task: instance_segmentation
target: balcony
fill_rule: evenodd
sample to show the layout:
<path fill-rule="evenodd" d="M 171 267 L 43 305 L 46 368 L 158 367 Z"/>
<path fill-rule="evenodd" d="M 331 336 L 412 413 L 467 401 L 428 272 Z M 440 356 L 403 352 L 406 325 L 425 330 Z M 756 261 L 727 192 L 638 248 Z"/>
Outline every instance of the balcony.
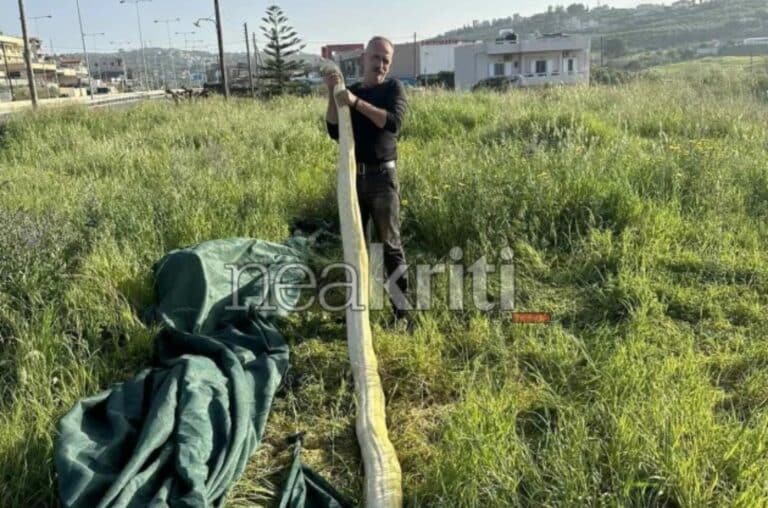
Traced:
<path fill-rule="evenodd" d="M 554 51 L 576 51 L 589 50 L 591 46 L 589 37 L 557 37 L 555 38 L 544 38 L 529 40 L 523 40 L 516 43 L 509 41 L 501 41 L 485 42 L 487 55 L 510 54 Z"/>

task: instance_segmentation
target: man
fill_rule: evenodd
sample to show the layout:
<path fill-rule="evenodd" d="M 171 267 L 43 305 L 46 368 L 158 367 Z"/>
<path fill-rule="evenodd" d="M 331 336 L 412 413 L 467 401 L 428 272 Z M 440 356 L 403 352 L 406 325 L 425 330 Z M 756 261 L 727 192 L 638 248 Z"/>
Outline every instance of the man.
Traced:
<path fill-rule="evenodd" d="M 396 170 L 397 150 L 397 141 L 407 105 L 403 86 L 398 80 L 387 78 L 393 58 L 394 46 L 388 39 L 378 36 L 370 40 L 363 54 L 363 81 L 350 86 L 337 97 L 339 103 L 350 106 L 354 137 L 357 168 L 357 191 L 363 225 L 372 219 L 379 242 L 383 243 L 384 261 L 388 279 L 396 281 L 396 286 L 388 288 L 396 321 L 405 321 L 407 327 L 407 302 L 408 280 L 405 255 L 401 242 L 399 213 L 400 209 L 400 188 Z M 326 115 L 328 134 L 335 140 L 339 139 L 338 113 L 332 90 L 340 81 L 339 75 L 331 75 L 324 78 L 330 94 Z"/>

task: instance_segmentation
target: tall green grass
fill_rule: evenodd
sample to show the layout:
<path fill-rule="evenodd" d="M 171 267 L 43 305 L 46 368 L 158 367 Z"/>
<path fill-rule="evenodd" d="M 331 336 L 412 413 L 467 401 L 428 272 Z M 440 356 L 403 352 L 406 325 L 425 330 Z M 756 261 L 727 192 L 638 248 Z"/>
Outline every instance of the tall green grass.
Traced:
<path fill-rule="evenodd" d="M 412 336 L 382 328 L 383 315 L 376 314 L 374 332 L 387 398 L 391 435 L 402 462 L 408 506 L 759 506 L 768 504 L 768 341 L 768 227 L 767 104 L 760 75 L 747 71 L 743 59 L 662 69 L 624 86 L 517 91 L 506 95 L 430 93 L 413 95 L 400 146 L 404 239 L 411 263 L 446 262 L 451 247 L 460 246 L 469 262 L 484 254 L 494 261 L 504 245 L 516 254 L 518 309 L 552 312 L 551 326 L 516 326 L 506 314 L 448 310 L 445 279 L 435 282 L 436 306 L 419 316 L 420 325 Z M 249 236 L 281 241 L 295 218 L 335 219 L 334 173 L 336 148 L 324 133 L 323 103 L 316 99 L 285 99 L 264 103 L 213 100 L 186 105 L 146 104 L 129 110 L 41 112 L 14 119 L 0 131 L 0 483 L 0 506 L 54 506 L 55 496 L 52 450 L 55 422 L 79 399 L 131 376 L 150 362 L 153 331 L 141 324 L 140 310 L 152 300 L 149 266 L 170 249 L 218 237 Z M 329 314 L 313 311 L 292 318 L 283 326 L 292 344 L 293 368 L 269 419 L 267 438 L 228 500 L 230 506 L 270 505 L 288 457 L 282 438 L 296 431 L 308 430 L 305 459 L 351 497 L 361 498 L 362 472 L 354 431 L 354 401 L 342 326 Z"/>

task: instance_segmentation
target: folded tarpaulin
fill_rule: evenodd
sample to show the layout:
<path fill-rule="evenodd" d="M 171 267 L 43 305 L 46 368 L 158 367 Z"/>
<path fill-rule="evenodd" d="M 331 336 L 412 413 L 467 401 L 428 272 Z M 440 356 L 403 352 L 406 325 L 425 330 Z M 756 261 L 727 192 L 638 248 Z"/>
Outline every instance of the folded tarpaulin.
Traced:
<path fill-rule="evenodd" d="M 354 504 L 333 488 L 328 482 L 301 462 L 301 453 L 302 447 L 301 434 L 291 439 L 294 443 L 293 460 L 288 472 L 281 498 L 279 508 L 354 508 Z"/>
<path fill-rule="evenodd" d="M 57 472 L 60 502 L 65 507 L 199 507 L 222 506 L 229 486 L 242 475 L 248 460 L 261 441 L 273 397 L 288 366 L 288 346 L 273 322 L 296 306 L 301 289 L 275 290 L 276 283 L 297 285 L 306 274 L 294 265 L 302 260 L 306 240 L 294 236 L 284 245 L 243 238 L 211 241 L 169 253 L 153 266 L 156 300 L 152 311 L 163 327 L 156 341 L 158 367 L 142 371 L 137 377 L 79 402 L 59 423 L 54 459 Z"/>

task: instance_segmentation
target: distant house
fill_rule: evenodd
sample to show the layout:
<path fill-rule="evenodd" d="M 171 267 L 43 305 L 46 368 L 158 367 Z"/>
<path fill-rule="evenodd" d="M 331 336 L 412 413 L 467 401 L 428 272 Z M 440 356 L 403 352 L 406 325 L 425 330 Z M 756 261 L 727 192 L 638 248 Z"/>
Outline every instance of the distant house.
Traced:
<path fill-rule="evenodd" d="M 665 5 L 656 4 L 645 3 L 637 5 L 636 10 L 644 12 L 652 12 L 665 11 Z"/>
<path fill-rule="evenodd" d="M 748 46 L 757 46 L 768 45 L 768 37 L 756 37 L 754 38 L 750 38 L 746 39 L 743 41 L 743 45 Z"/>
<path fill-rule="evenodd" d="M 0 34 L 0 66 L 2 66 L 4 74 L 7 69 L 7 74 L 6 79 L 10 78 L 18 85 L 22 85 L 26 86 L 27 82 L 26 65 L 24 58 L 24 38 Z M 30 36 L 29 41 L 30 45 L 31 67 L 36 80 L 54 81 L 56 77 L 56 66 L 55 62 L 46 61 L 42 53 L 42 41 L 38 38 Z"/>
<path fill-rule="evenodd" d="M 696 49 L 696 56 L 715 56 L 719 54 L 720 50 L 720 45 L 721 47 L 720 41 L 716 40 Z"/>
<path fill-rule="evenodd" d="M 362 78 L 362 60 L 363 48 L 353 49 L 354 50 L 336 52 L 333 56 L 334 61 L 336 62 L 343 76 L 347 80 L 356 80 Z"/>
<path fill-rule="evenodd" d="M 468 90 L 483 79 L 502 76 L 517 77 L 519 86 L 534 86 L 548 84 L 569 84 L 588 83 L 590 74 L 590 57 L 591 41 L 589 37 L 555 34 L 528 40 L 511 40 L 507 38 L 501 38 L 494 41 L 484 41 L 460 45 L 455 48 L 455 79 L 456 89 Z"/>
<path fill-rule="evenodd" d="M 88 70 L 82 60 L 78 58 L 63 58 L 58 61 L 57 78 L 61 87 L 79 87 L 88 82 Z"/>
<path fill-rule="evenodd" d="M 323 46 L 321 49 L 321 57 L 329 60 L 333 60 L 335 55 L 338 53 L 364 49 L 364 45 L 360 43 L 353 43 L 349 44 L 336 44 Z"/>
<path fill-rule="evenodd" d="M 127 79 L 127 72 L 123 58 L 118 57 L 116 58 L 96 58 L 90 62 L 91 69 L 90 70 L 92 76 L 95 76 L 105 81 L 108 81 L 122 79 Z"/>

